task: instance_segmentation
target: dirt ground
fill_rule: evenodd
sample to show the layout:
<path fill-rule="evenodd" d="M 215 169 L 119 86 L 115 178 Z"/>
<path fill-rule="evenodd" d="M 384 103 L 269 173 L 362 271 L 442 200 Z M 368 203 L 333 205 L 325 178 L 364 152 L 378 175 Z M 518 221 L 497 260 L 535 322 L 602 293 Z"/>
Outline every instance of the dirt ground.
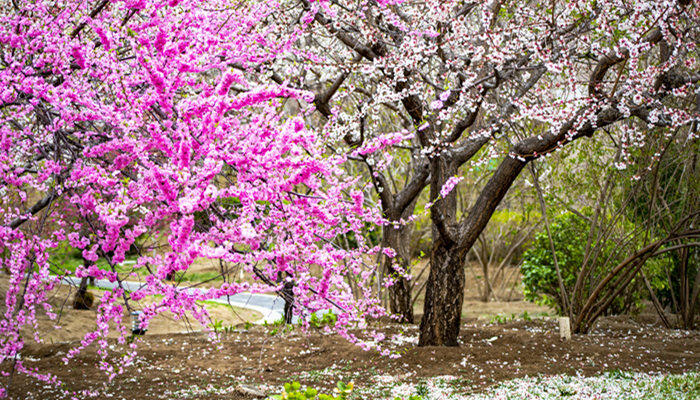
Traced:
<path fill-rule="evenodd" d="M 85 334 L 96 329 L 96 306 L 104 291 L 93 289 L 88 290 L 95 296 L 95 303 L 91 310 L 76 310 L 71 307 L 75 289 L 68 285 L 61 285 L 58 289 L 53 291 L 49 302 L 54 308 L 53 312 L 59 315 L 55 321 L 50 319 L 42 312 L 38 312 L 37 317 L 42 339 L 47 343 L 58 343 L 74 341 L 82 339 Z M 211 321 L 219 321 L 222 327 L 242 325 L 247 322 L 253 322 L 261 318 L 261 314 L 254 311 L 221 304 L 207 303 L 205 306 L 210 315 Z M 201 324 L 192 318 L 176 318 L 171 312 L 163 312 L 152 319 L 147 331 L 152 334 L 183 333 L 202 330 Z M 4 295 L 7 291 L 7 278 L 3 275 L 0 279 L 0 293 Z M 152 303 L 156 299 L 149 299 L 139 302 L 132 302 L 132 307 L 139 309 L 143 308 L 146 303 Z M 125 311 L 124 318 L 130 328 L 131 321 L 129 313 Z M 4 311 L 4 298 L 0 303 L 0 311 Z M 117 338 L 117 331 L 111 331 L 111 337 Z M 30 337 L 27 332 L 24 337 Z"/>
<path fill-rule="evenodd" d="M 605 371 L 672 372 L 697 371 L 700 367 L 700 331 L 673 331 L 623 318 L 604 318 L 589 335 L 575 335 L 571 341 L 562 341 L 558 336 L 556 322 L 548 317 L 529 321 L 515 320 L 497 325 L 474 319 L 462 325 L 459 348 L 416 347 L 418 331 L 416 326 L 380 325 L 375 327 L 387 335 L 386 347 L 402 356 L 396 359 L 379 356 L 376 351 L 365 351 L 337 336 L 316 329 L 306 334 L 297 327 L 290 331 L 269 327 L 254 327 L 224 334 L 220 343 L 215 345 L 203 334 L 148 335 L 139 338 L 139 357 L 135 365 L 103 387 L 105 376 L 94 367 L 99 358 L 94 348 L 90 348 L 65 367 L 61 360 L 72 344 L 30 346 L 23 355 L 27 365 L 51 372 L 64 382 L 61 391 L 21 375 L 15 376 L 10 391 L 11 399 L 47 399 L 69 398 L 69 393 L 99 389 L 102 393 L 96 398 L 133 399 L 161 399 L 184 398 L 207 399 L 242 399 L 251 397 L 242 391 L 241 385 L 268 393 L 279 389 L 282 383 L 292 380 L 322 388 L 332 388 L 338 380 L 354 381 L 356 387 L 375 386 L 387 381 L 418 382 L 428 377 L 451 375 L 462 393 L 474 392 L 499 381 L 539 374 L 573 374 L 594 375 Z M 120 348 L 116 345 L 112 351 L 119 355 Z M 0 378 L 3 385 L 7 378 Z"/>
<path fill-rule="evenodd" d="M 236 329 L 223 333 L 219 343 L 212 343 L 206 334 L 192 330 L 186 321 L 175 321 L 168 315 L 158 316 L 145 336 L 138 338 L 139 354 L 135 363 L 110 383 L 96 365 L 101 360 L 96 348 L 92 345 L 66 366 L 61 360 L 94 323 L 95 312 L 67 309 L 61 316 L 62 330 L 53 330 L 51 321 L 41 319 L 40 327 L 48 339 L 46 344 L 30 344 L 21 354 L 26 366 L 54 374 L 63 384 L 59 389 L 23 375 L 15 375 L 10 386 L 10 397 L 14 399 L 41 399 L 86 398 L 85 391 L 94 391 L 99 399 L 250 399 L 252 392 L 269 394 L 278 392 L 283 383 L 296 380 L 306 385 L 330 389 L 339 381 L 354 381 L 357 388 L 379 388 L 398 383 L 417 383 L 430 377 L 452 376 L 459 393 L 472 393 L 500 381 L 541 374 L 572 374 L 595 375 L 605 371 L 672 372 L 696 371 L 700 369 L 700 332 L 677 331 L 660 328 L 653 317 L 639 318 L 636 322 L 628 318 L 603 318 L 590 335 L 578 335 L 568 342 L 559 340 L 556 321 L 549 317 L 551 310 L 522 300 L 481 302 L 476 288 L 478 275 L 467 275 L 460 344 L 458 348 L 417 347 L 418 329 L 416 325 L 389 325 L 377 322 L 374 328 L 384 333 L 388 339 L 383 345 L 401 358 L 394 359 L 381 356 L 375 351 L 366 351 L 338 336 L 316 329 L 304 334 L 299 326 L 289 329 L 278 327 L 244 327 L 243 322 L 256 320 L 257 314 L 249 311 L 216 306 L 208 307 L 214 318 Z M 521 295 L 518 274 L 512 274 L 514 282 L 503 285 L 498 297 L 505 298 L 506 290 Z M 57 308 L 71 294 L 63 286 L 53 301 Z M 124 349 L 114 342 L 110 347 L 111 356 L 123 355 Z M 416 300 L 416 321 L 420 319 L 422 293 Z M 197 273 L 213 272 L 212 266 L 200 265 Z M 12 365 L 5 363 L 0 366 L 0 371 L 8 371 Z M 8 385 L 7 378 L 0 377 L 0 386 Z M 523 316 L 524 311 L 534 318 L 528 321 Z M 0 292 L 5 289 L 0 280 Z M 363 332 L 352 332 L 361 337 Z"/>

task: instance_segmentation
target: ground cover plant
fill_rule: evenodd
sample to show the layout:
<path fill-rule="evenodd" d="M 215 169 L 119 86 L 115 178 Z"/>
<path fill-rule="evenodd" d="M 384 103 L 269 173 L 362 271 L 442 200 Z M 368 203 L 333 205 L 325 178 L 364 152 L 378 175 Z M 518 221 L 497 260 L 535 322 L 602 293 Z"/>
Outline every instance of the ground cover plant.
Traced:
<path fill-rule="evenodd" d="M 595 377 L 573 377 L 565 375 L 546 377 L 534 377 L 509 381 L 500 384 L 484 393 L 469 395 L 453 395 L 454 388 L 448 384 L 455 379 L 449 376 L 431 380 L 421 386 L 399 386 L 392 389 L 392 394 L 424 392 L 423 396 L 416 394 L 395 396 L 402 399 L 422 398 L 471 400 L 504 399 L 520 400 L 529 399 L 565 399 L 574 398 L 583 400 L 602 399 L 632 399 L 639 400 L 670 399 L 693 399 L 700 395 L 700 379 L 696 373 L 673 375 L 654 375 L 617 372 L 611 372 Z"/>

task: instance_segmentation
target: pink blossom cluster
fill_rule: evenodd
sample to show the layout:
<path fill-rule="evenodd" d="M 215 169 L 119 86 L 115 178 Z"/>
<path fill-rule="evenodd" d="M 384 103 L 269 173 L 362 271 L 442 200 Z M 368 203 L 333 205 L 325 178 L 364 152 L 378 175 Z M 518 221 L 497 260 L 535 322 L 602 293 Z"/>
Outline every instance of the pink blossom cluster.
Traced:
<path fill-rule="evenodd" d="M 335 307 L 340 316 L 334 329 L 352 340 L 348 327 L 365 325 L 364 318 L 385 313 L 368 288 L 373 272 L 363 258 L 380 250 L 363 241 L 365 228 L 383 223 L 381 214 L 363 201 L 362 193 L 353 190 L 356 180 L 344 175 L 342 155 L 327 154 L 326 139 L 307 127 L 305 106 L 314 99 L 311 93 L 264 80 L 266 66 L 291 51 L 305 28 L 275 25 L 270 16 L 280 10 L 281 2 L 246 2 L 235 5 L 223 0 L 69 1 L 14 2 L 0 6 L 0 225 L 0 267 L 9 283 L 0 323 L 0 364 L 11 365 L 13 370 L 58 385 L 57 379 L 26 366 L 20 356 L 28 341 L 42 341 L 37 329 L 39 313 L 57 318 L 49 299 L 64 276 L 91 277 L 117 282 L 117 287 L 101 297 L 97 306 L 97 327 L 63 358 L 66 363 L 88 346 L 97 345 L 101 368 L 110 380 L 133 361 L 134 347 L 116 360 L 109 351 L 108 334 L 116 328 L 122 345 L 127 343 L 126 313 L 147 296 L 158 295 L 158 300 L 142 308 L 141 325 L 144 329 L 155 315 L 168 310 L 178 317 L 191 316 L 206 326 L 210 322 L 201 301 L 242 292 L 277 291 L 285 279 L 293 279 L 296 311 L 306 313 Z M 191 291 L 167 280 L 202 258 L 240 267 L 260 280 L 253 283 L 229 283 L 203 291 Z M 51 257 L 67 249 L 77 250 L 87 262 L 72 272 L 53 262 Z M 357 246 L 343 249 L 337 238 L 354 233 Z M 351 276 L 364 295 L 354 299 L 346 278 Z M 125 290 L 122 281 L 140 279 L 142 288 Z M 121 264 L 134 249 L 138 253 L 134 265 Z M 300 112 L 288 112 L 286 103 L 302 105 Z M 94 266 L 102 260 L 108 268 Z"/>

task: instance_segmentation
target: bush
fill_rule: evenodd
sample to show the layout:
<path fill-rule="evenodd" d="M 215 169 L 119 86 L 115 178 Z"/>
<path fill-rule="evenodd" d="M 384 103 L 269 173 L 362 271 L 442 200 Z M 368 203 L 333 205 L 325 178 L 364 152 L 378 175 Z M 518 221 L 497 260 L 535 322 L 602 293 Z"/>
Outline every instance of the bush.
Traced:
<path fill-rule="evenodd" d="M 320 318 L 318 313 L 312 313 L 309 322 L 309 326 L 319 329 L 328 326 L 335 326 L 337 321 L 337 317 L 332 310 L 329 310 L 323 314 Z"/>
<path fill-rule="evenodd" d="M 536 234 L 531 246 L 524 252 L 521 272 L 523 276 L 524 294 L 526 300 L 533 301 L 539 304 L 555 307 L 560 314 L 562 309 L 562 300 L 548 236 L 545 229 Z M 553 219 L 550 229 L 565 289 L 573 288 L 576 280 L 576 273 L 582 264 L 585 251 L 585 239 L 588 227 L 586 221 L 572 213 L 565 213 Z"/>
<path fill-rule="evenodd" d="M 523 280 L 525 299 L 543 305 L 554 307 L 558 313 L 562 313 L 563 304 L 548 236 L 545 229 L 536 234 L 534 240 L 524 254 L 521 269 Z M 550 229 L 565 289 L 571 295 L 579 272 L 585 258 L 586 244 L 590 226 L 585 219 L 572 213 L 566 213 L 553 218 Z M 585 284 L 583 292 L 586 296 L 595 285 L 597 280 L 626 257 L 632 249 L 619 248 L 613 234 L 602 245 L 601 254 L 593 264 L 593 281 Z M 609 313 L 618 314 L 632 310 L 639 306 L 645 293 L 640 279 L 635 279 L 630 285 L 611 305 Z M 655 288 L 661 289 L 664 283 L 663 276 L 667 258 L 652 258 L 647 261 L 644 267 L 648 277 Z M 617 229 L 621 234 L 634 230 L 633 224 L 623 221 Z"/>

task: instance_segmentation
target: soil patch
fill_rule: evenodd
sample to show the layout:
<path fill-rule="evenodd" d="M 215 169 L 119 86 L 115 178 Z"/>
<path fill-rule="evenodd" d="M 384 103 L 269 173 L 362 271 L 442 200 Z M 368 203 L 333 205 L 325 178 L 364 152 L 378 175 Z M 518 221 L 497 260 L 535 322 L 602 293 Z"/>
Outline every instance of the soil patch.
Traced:
<path fill-rule="evenodd" d="M 147 335 L 139 339 L 139 357 L 136 363 L 104 387 L 105 375 L 94 367 L 99 358 L 94 348 L 90 347 L 65 367 L 61 360 L 72 344 L 30 346 L 23 354 L 27 365 L 56 374 L 68 392 L 98 389 L 105 391 L 96 398 L 151 399 L 192 398 L 201 399 L 242 399 L 251 396 L 234 388 L 242 384 L 264 391 L 277 390 L 285 382 L 294 380 L 321 388 L 332 388 L 338 380 L 354 381 L 356 387 L 376 386 L 390 382 L 417 382 L 429 377 L 450 375 L 461 393 L 478 391 L 497 382 L 530 375 L 574 374 L 593 375 L 612 370 L 665 373 L 700 370 L 700 332 L 668 330 L 652 325 L 640 324 L 624 318 L 604 318 L 589 335 L 575 335 L 571 341 L 562 341 L 558 336 L 556 322 L 548 319 L 518 320 L 500 324 L 489 324 L 482 320 L 473 320 L 463 325 L 458 348 L 416 347 L 417 326 L 379 325 L 375 327 L 387 335 L 387 347 L 402 357 L 395 359 L 379 356 L 376 351 L 365 351 L 335 335 L 316 330 L 305 333 L 298 328 L 286 332 L 278 327 L 254 327 L 224 334 L 220 343 L 213 345 L 205 334 Z M 25 376 L 14 376 L 10 396 L 17 399 L 46 399 L 65 398 L 65 394 Z M 120 347 L 114 345 L 114 355 L 120 354 Z"/>

